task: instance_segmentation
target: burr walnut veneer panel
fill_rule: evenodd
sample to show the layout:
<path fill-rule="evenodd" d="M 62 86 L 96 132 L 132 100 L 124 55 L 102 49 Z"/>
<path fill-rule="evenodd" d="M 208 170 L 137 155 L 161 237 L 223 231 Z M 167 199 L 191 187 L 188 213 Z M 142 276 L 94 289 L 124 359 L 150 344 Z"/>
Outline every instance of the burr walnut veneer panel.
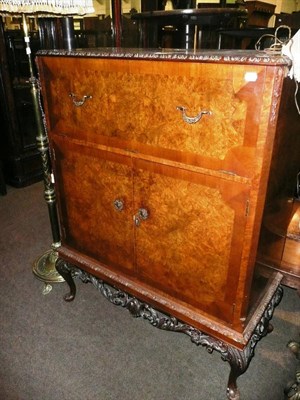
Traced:
<path fill-rule="evenodd" d="M 218 308 L 218 317 L 232 323 L 235 297 L 240 272 L 236 267 L 241 259 L 246 218 L 245 213 L 249 189 L 241 183 L 222 181 L 216 178 L 145 161 L 137 160 L 93 148 L 72 143 L 65 139 L 55 138 L 55 155 L 57 162 L 57 184 L 63 200 L 62 213 L 63 237 L 65 244 L 100 261 L 152 285 L 171 296 L 214 315 Z M 148 216 L 134 231 L 132 218 L 140 207 L 148 211 Z M 116 200 L 122 201 L 123 207 L 121 211 L 113 207 Z"/>
<path fill-rule="evenodd" d="M 256 148 L 268 121 L 276 69 L 270 69 L 257 65 L 223 65 L 221 69 L 218 64 L 190 63 L 167 62 L 158 61 L 154 68 L 154 62 L 143 60 L 137 63 L 133 60 L 123 60 L 122 64 L 118 60 L 104 59 L 99 60 L 91 59 L 64 58 L 44 60 L 44 74 L 48 82 L 47 91 L 52 94 L 50 100 L 49 127 L 52 132 L 63 134 L 71 138 L 127 149 L 218 170 L 225 170 L 241 176 L 253 176 L 258 163 Z M 177 107 L 185 107 L 188 117 L 196 115 L 202 110 L 212 113 L 203 115 L 199 124 L 189 124 L 184 121 Z M 84 96 L 91 96 L 82 107 L 74 107 L 72 93 L 78 101 Z"/>

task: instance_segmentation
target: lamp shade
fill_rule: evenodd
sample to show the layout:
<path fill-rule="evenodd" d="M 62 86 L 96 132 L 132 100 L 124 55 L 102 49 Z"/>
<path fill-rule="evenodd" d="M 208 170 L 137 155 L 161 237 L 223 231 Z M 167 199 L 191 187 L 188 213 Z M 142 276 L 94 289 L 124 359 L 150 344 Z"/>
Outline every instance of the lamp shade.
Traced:
<path fill-rule="evenodd" d="M 37 14 L 40 16 L 44 16 L 65 15 L 63 16 L 80 15 L 94 13 L 93 0 L 0 0 L 0 15 L 23 14 Z"/>

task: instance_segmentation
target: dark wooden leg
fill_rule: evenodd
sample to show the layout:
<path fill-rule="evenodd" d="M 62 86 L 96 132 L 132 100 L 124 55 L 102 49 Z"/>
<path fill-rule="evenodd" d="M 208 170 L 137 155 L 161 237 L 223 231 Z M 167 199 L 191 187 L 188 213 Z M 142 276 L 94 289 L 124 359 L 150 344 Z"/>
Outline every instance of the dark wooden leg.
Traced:
<path fill-rule="evenodd" d="M 300 365 L 299 365 L 296 371 L 296 380 L 288 384 L 284 390 L 285 398 L 285 399 L 292 400 L 300 400 Z M 291 352 L 296 356 L 297 360 L 300 360 L 300 342 L 294 341 L 290 341 L 287 345 Z M 297 292 L 300 297 L 300 292 L 299 288 Z"/>
<path fill-rule="evenodd" d="M 273 330 L 273 326 L 269 324 L 269 320 L 268 320 L 263 317 L 260 323 L 256 328 L 254 335 L 250 339 L 249 343 L 244 350 L 239 350 L 234 348 L 228 347 L 227 352 L 223 355 L 221 350 L 223 360 L 228 361 L 231 367 L 228 381 L 227 390 L 227 398 L 230 400 L 240 400 L 240 394 L 239 390 L 237 386 L 237 381 L 238 377 L 244 373 L 247 369 L 254 354 L 254 350 L 258 341 L 267 334 Z"/>
<path fill-rule="evenodd" d="M 72 274 L 72 267 L 65 261 L 61 259 L 58 259 L 56 263 L 56 268 L 58 272 L 65 280 L 68 284 L 71 291 L 64 296 L 64 300 L 69 302 L 74 300 L 76 293 L 76 286 L 73 279 Z"/>
<path fill-rule="evenodd" d="M 282 297 L 283 292 L 281 287 L 279 287 L 271 301 L 266 308 L 264 313 L 259 323 L 256 327 L 253 334 L 244 350 L 240 350 L 228 346 L 225 352 L 221 350 L 222 359 L 229 362 L 231 369 L 228 382 L 227 391 L 227 398 L 230 400 L 240 400 L 240 394 L 237 385 L 237 378 L 246 371 L 254 355 L 254 351 L 257 344 L 261 339 L 273 330 L 273 325 L 269 322 L 272 317 L 274 309 L 279 303 Z"/>
<path fill-rule="evenodd" d="M 229 378 L 227 388 L 227 398 L 230 400 L 240 400 L 240 394 L 239 390 L 237 386 L 237 379 L 242 373 L 243 375 L 243 371 L 239 371 L 238 368 L 231 366 L 231 370 L 229 376 Z"/>

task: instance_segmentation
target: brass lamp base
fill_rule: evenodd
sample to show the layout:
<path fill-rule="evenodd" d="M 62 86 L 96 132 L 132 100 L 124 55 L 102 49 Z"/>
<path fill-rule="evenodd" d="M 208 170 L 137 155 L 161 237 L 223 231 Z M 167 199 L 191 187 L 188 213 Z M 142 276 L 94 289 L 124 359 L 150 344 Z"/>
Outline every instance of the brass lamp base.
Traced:
<path fill-rule="evenodd" d="M 53 289 L 51 284 L 64 282 L 64 278 L 58 273 L 55 267 L 55 264 L 57 260 L 58 256 L 56 249 L 52 248 L 53 249 L 46 251 L 43 255 L 36 259 L 36 260 L 33 264 L 33 270 L 32 268 L 34 274 L 37 278 L 45 283 L 44 289 L 43 290 L 43 294 L 47 294 Z"/>

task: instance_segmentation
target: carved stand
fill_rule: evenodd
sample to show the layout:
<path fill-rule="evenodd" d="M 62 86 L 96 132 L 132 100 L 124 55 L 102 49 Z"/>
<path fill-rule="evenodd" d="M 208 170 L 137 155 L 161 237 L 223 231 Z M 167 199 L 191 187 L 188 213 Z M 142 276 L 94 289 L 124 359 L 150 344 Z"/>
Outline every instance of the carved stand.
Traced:
<path fill-rule="evenodd" d="M 137 317 L 141 317 L 148 321 L 154 327 L 164 330 L 183 333 L 189 336 L 192 342 L 205 348 L 211 354 L 214 350 L 220 353 L 223 361 L 229 362 L 231 368 L 228 381 L 227 390 L 227 398 L 230 400 L 240 400 L 240 394 L 237 385 L 237 378 L 244 373 L 247 369 L 253 356 L 256 345 L 260 339 L 274 329 L 270 323 L 275 307 L 279 304 L 282 297 L 283 291 L 280 285 L 267 306 L 248 343 L 242 351 L 238 349 L 210 336 L 187 324 L 182 323 L 174 317 L 165 315 L 157 311 L 149 305 L 142 302 L 128 294 L 120 290 L 109 285 L 103 281 L 61 259 L 58 259 L 56 265 L 57 270 L 63 277 L 69 286 L 70 292 L 64 296 L 64 301 L 70 301 L 74 300 L 76 293 L 76 287 L 73 278 L 79 278 L 82 282 L 86 283 L 90 282 L 98 289 L 107 300 L 114 304 L 128 309 L 132 316 Z M 293 400 L 299 399 L 299 397 L 293 397 Z"/>

